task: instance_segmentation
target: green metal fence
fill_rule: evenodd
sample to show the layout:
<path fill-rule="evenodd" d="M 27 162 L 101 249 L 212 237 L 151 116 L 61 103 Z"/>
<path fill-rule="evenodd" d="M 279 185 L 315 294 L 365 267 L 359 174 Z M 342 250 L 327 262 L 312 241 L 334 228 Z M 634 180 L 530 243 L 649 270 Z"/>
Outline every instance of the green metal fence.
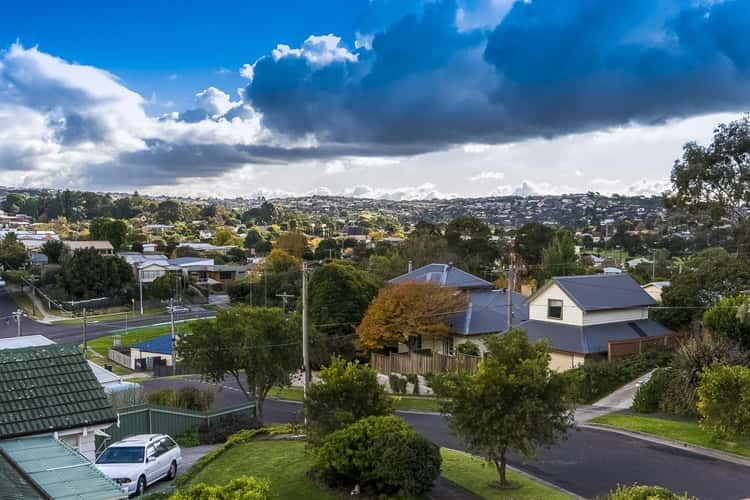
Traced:
<path fill-rule="evenodd" d="M 97 436 L 96 446 L 98 451 L 103 450 L 107 445 L 133 435 L 142 434 L 166 434 L 173 437 L 188 431 L 204 423 L 220 425 L 222 419 L 229 415 L 243 415 L 255 416 L 256 406 L 254 402 L 249 402 L 241 405 L 203 412 L 145 404 L 118 409 L 118 423 L 104 430 L 109 437 Z"/>

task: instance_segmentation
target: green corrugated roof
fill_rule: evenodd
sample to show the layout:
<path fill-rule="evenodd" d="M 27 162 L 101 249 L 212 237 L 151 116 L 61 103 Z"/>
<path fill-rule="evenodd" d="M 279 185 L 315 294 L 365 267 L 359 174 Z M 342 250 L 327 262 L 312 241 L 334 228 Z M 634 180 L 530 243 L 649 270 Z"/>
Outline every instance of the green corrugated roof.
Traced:
<path fill-rule="evenodd" d="M 7 460 L 4 456 L 0 454 L 0 497 L 4 500 L 35 500 L 43 498 L 31 484 L 27 479 L 21 476 L 11 462 Z"/>
<path fill-rule="evenodd" d="M 116 415 L 103 390 L 90 368 L 82 352 L 76 345 L 50 345 L 17 349 L 0 350 L 0 439 L 49 432 L 83 426 L 115 422 Z"/>
<path fill-rule="evenodd" d="M 35 436 L 4 441 L 0 441 L 0 446 L 11 460 L 34 482 L 52 498 L 63 500 L 116 500 L 128 497 L 119 486 L 103 474 L 83 456 L 51 436 Z M 21 478 L 16 471 L 14 479 L 0 483 L 0 498 L 37 498 L 41 497 L 28 485 L 27 478 Z M 24 480 L 33 493 L 28 497 L 14 497 L 20 479 Z"/>

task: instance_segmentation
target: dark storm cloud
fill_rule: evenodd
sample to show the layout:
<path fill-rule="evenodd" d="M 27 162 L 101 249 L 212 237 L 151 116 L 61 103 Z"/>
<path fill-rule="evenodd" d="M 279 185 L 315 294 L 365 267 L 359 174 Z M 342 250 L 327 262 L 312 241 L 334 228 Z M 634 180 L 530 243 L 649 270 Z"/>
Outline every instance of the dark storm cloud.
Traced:
<path fill-rule="evenodd" d="M 373 35 L 371 50 L 359 49 L 357 61 L 339 60 L 321 66 L 298 54 L 263 58 L 255 63 L 254 79 L 245 92 L 246 99 L 263 114 L 264 124 L 285 134 L 300 136 L 312 132 L 323 141 L 377 145 L 418 144 L 423 149 L 438 149 L 465 142 L 503 142 L 539 136 L 550 137 L 633 122 L 650 123 L 708 112 L 744 110 L 750 100 L 750 49 L 745 32 L 750 24 L 750 4 L 747 0 L 705 3 L 682 0 L 636 0 L 618 3 L 596 0 L 538 0 L 516 3 L 493 30 L 460 31 L 456 25 L 456 3 L 447 2 L 424 3 L 421 13 L 413 10 Z"/>

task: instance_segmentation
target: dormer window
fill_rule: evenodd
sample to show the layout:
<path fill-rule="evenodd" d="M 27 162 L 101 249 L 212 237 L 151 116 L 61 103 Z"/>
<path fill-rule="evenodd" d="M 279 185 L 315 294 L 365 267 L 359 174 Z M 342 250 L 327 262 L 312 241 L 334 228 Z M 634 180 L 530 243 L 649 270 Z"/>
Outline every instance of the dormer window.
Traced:
<path fill-rule="evenodd" d="M 563 301 L 558 299 L 548 299 L 548 308 L 547 317 L 551 319 L 562 319 L 563 307 Z"/>

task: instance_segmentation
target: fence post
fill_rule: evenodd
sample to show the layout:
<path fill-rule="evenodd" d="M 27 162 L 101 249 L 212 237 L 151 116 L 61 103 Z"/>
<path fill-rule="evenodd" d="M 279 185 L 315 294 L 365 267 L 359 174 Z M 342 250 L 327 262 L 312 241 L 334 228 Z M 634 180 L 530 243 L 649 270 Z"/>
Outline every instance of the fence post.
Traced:
<path fill-rule="evenodd" d="M 152 411 L 150 405 L 148 408 L 147 406 L 148 424 L 148 433 L 151 434 L 152 432 Z"/>

